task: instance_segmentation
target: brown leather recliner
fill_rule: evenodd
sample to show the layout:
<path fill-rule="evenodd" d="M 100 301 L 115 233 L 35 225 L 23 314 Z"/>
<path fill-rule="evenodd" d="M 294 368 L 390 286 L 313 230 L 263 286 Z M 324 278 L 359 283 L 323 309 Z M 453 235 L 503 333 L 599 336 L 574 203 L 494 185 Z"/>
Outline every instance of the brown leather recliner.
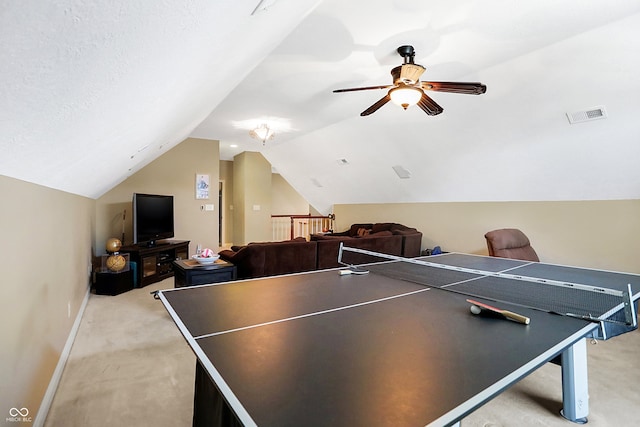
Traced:
<path fill-rule="evenodd" d="M 534 261 L 539 262 L 539 257 L 531 245 L 529 240 L 523 232 L 517 229 L 500 229 L 488 232 L 485 235 L 490 256 L 523 260 Z"/>

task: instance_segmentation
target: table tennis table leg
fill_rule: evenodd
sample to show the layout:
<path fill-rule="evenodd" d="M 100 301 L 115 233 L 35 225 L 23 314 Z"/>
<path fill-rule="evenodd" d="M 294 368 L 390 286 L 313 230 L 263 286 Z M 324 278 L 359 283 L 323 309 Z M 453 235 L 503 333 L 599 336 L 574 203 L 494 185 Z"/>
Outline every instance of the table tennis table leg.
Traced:
<path fill-rule="evenodd" d="M 565 350 L 561 355 L 562 384 L 563 400 L 563 409 L 561 413 L 565 418 L 576 423 L 583 424 L 587 422 L 588 409 L 588 384 L 586 338 L 583 338 Z"/>

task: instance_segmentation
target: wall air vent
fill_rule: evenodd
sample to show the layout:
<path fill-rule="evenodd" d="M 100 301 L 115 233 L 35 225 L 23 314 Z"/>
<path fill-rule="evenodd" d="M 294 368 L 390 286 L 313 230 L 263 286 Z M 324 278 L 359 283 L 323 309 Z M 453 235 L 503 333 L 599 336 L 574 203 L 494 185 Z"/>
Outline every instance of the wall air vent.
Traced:
<path fill-rule="evenodd" d="M 573 112 L 567 112 L 567 118 L 571 124 L 578 123 L 606 118 L 607 114 L 604 106 L 600 106 L 585 110 Z"/>

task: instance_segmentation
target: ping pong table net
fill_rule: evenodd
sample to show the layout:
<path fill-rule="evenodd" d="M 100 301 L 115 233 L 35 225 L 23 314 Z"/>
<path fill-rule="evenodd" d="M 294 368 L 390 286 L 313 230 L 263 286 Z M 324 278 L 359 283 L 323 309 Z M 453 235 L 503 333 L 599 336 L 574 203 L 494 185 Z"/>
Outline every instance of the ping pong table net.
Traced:
<path fill-rule="evenodd" d="M 512 304 L 523 307 L 600 323 L 600 331 L 597 338 L 605 339 L 637 328 L 637 317 L 632 298 L 631 284 L 625 292 L 604 287 L 514 274 L 508 270 L 497 272 L 484 271 L 436 262 L 438 257 L 430 257 L 433 261 L 417 258 L 407 258 L 341 245 L 338 256 L 338 262 L 355 272 L 367 272 L 477 298 L 484 298 L 495 302 Z"/>

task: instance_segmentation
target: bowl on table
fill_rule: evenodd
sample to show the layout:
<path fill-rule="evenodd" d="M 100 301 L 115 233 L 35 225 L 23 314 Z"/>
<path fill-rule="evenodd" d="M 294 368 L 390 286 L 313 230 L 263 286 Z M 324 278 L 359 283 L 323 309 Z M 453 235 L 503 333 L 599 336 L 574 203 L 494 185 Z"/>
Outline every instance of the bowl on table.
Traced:
<path fill-rule="evenodd" d="M 192 258 L 202 265 L 209 265 L 213 264 L 216 260 L 218 260 L 220 256 L 218 254 L 206 257 L 195 255 Z"/>

